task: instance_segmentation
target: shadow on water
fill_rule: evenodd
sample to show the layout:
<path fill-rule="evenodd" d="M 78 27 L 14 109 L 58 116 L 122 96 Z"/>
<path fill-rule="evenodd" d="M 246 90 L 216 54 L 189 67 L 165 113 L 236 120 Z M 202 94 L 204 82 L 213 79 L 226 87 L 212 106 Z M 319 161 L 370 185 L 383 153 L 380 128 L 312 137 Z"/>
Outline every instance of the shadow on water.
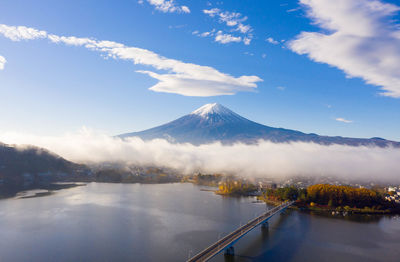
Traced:
<path fill-rule="evenodd" d="M 332 219 L 337 219 L 344 220 L 349 222 L 366 223 L 377 223 L 384 217 L 393 217 L 397 215 L 393 214 L 383 214 L 385 215 L 379 214 L 356 214 L 344 215 L 341 213 L 333 215 L 329 212 L 306 211 L 301 211 L 301 213 L 307 214 L 309 215 L 322 217 Z"/>
<path fill-rule="evenodd" d="M 225 256 L 225 262 L 260 261 L 290 261 L 295 254 L 299 246 L 299 242 L 303 236 L 307 233 L 310 221 L 307 219 L 298 220 L 298 213 L 290 210 L 286 210 L 285 212 L 272 218 L 269 222 L 269 227 L 260 227 L 253 230 L 259 230 L 257 237 L 252 238 L 252 240 L 244 245 L 245 247 L 241 249 L 235 256 Z M 299 228 L 298 224 L 299 222 L 303 223 Z M 238 248 L 239 246 L 241 243 L 238 243 Z"/>
<path fill-rule="evenodd" d="M 237 261 L 235 258 L 235 256 L 229 256 L 225 255 L 224 257 L 224 261 L 227 262 L 233 262 Z"/>
<path fill-rule="evenodd" d="M 0 186 L 0 199 L 12 198 L 20 195 L 20 199 L 32 198 L 39 197 L 50 196 L 55 192 L 59 190 L 71 188 L 79 186 L 85 186 L 85 183 L 80 183 L 68 182 L 66 183 L 55 183 L 39 185 L 32 186 L 28 187 L 24 187 Z M 35 191 L 39 191 L 42 190 L 42 192 L 33 192 Z"/>
<path fill-rule="evenodd" d="M 354 228 L 349 223 L 357 223 L 356 227 L 371 228 L 368 225 L 378 224 L 380 220 L 391 216 L 373 215 L 364 215 L 334 216 L 327 214 L 318 214 L 306 212 L 300 212 L 293 210 L 287 210 L 283 214 L 275 216 L 269 221 L 269 228 L 260 228 L 254 230 L 254 232 L 247 241 L 243 238 L 242 242 L 237 244 L 237 251 L 235 256 L 226 258 L 225 261 L 233 261 L 237 262 L 252 261 L 256 262 L 261 261 L 295 261 L 305 254 L 303 242 L 307 240 L 307 245 L 311 245 L 314 253 L 323 250 L 327 251 L 335 257 L 324 257 L 323 253 L 310 256 L 316 258 L 324 258 L 324 261 L 335 261 L 336 257 L 347 258 L 342 261 L 351 261 L 354 259 L 370 261 L 368 257 L 358 254 L 359 249 L 371 247 L 378 248 L 373 241 L 364 241 L 361 233 L 348 240 L 340 238 L 346 236 L 346 233 L 336 234 L 336 231 L 331 231 L 327 228 L 316 229 L 322 225 L 339 225 L 343 228 L 349 227 Z M 324 234 L 331 234 L 331 238 L 327 237 L 315 237 Z M 318 234 L 315 230 L 323 230 Z"/>

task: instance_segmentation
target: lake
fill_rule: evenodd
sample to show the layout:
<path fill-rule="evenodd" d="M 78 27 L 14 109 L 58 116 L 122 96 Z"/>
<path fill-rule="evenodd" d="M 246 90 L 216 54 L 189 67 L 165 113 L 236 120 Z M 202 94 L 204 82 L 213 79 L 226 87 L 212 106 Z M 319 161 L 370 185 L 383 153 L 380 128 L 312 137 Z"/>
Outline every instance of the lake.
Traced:
<path fill-rule="evenodd" d="M 254 198 L 243 198 L 223 197 L 208 191 L 200 191 L 201 187 L 190 184 L 122 184 L 90 183 L 83 186 L 58 191 L 54 194 L 41 197 L 21 199 L 12 198 L 0 200 L 0 261 L 174 261 L 184 261 L 242 224 L 265 211 L 267 207 L 264 203 L 255 203 Z M 400 217 L 379 217 L 355 218 L 354 221 L 308 214 L 302 212 L 289 210 L 284 214 L 274 216 L 270 221 L 268 230 L 257 228 L 235 244 L 235 261 L 400 261 Z M 219 254 L 213 261 L 225 261 L 224 256 Z"/>

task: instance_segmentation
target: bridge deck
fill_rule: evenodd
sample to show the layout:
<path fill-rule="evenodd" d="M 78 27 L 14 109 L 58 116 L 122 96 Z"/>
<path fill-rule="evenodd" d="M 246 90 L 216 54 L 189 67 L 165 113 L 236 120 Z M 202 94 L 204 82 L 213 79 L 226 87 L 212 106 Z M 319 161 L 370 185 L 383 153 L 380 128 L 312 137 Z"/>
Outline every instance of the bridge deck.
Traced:
<path fill-rule="evenodd" d="M 255 218 L 224 237 L 218 241 L 188 260 L 190 262 L 207 261 L 222 251 L 231 246 L 242 237 L 256 227 L 266 221 L 274 215 L 279 212 L 285 209 L 294 203 L 294 201 L 290 202 L 286 202 L 279 206 L 273 208 L 269 210 L 263 214 Z"/>

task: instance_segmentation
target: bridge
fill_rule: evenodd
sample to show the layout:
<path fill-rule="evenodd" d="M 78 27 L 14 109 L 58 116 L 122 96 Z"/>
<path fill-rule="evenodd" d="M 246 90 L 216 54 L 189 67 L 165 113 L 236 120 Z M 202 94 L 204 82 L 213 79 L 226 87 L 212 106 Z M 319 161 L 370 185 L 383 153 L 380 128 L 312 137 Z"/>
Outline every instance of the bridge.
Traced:
<path fill-rule="evenodd" d="M 261 224 L 263 225 L 267 225 L 267 221 L 273 216 L 278 213 L 284 210 L 294 203 L 294 201 L 286 202 L 282 204 L 267 211 L 261 215 L 251 220 L 247 223 L 224 237 L 216 242 L 193 257 L 186 262 L 201 262 L 209 260 L 224 250 L 226 255 L 234 255 L 234 250 L 233 245 L 240 239 L 249 232 Z"/>

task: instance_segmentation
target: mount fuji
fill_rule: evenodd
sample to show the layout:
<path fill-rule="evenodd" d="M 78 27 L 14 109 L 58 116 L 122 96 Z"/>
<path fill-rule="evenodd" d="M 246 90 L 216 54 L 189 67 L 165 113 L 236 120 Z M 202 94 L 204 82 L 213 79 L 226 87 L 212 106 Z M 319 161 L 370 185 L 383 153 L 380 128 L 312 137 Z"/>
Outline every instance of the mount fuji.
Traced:
<path fill-rule="evenodd" d="M 145 140 L 149 140 L 157 138 L 164 138 L 171 142 L 180 143 L 191 143 L 196 145 L 210 143 L 219 141 L 224 144 L 229 144 L 237 142 L 248 143 L 256 143 L 260 140 L 265 140 L 277 143 L 297 142 L 312 142 L 325 145 L 336 144 L 355 146 L 367 146 L 372 145 L 382 147 L 391 146 L 400 147 L 400 143 L 379 138 L 361 139 L 363 138 L 350 138 L 337 136 L 333 137 L 327 136 L 320 136 L 316 134 L 308 134 L 298 131 L 281 128 L 275 128 L 260 124 L 247 119 L 239 115 L 227 108 L 217 103 L 204 105 L 191 113 L 166 124 L 143 131 L 123 134 L 117 136 L 122 138 L 135 137 L 139 137 Z"/>

